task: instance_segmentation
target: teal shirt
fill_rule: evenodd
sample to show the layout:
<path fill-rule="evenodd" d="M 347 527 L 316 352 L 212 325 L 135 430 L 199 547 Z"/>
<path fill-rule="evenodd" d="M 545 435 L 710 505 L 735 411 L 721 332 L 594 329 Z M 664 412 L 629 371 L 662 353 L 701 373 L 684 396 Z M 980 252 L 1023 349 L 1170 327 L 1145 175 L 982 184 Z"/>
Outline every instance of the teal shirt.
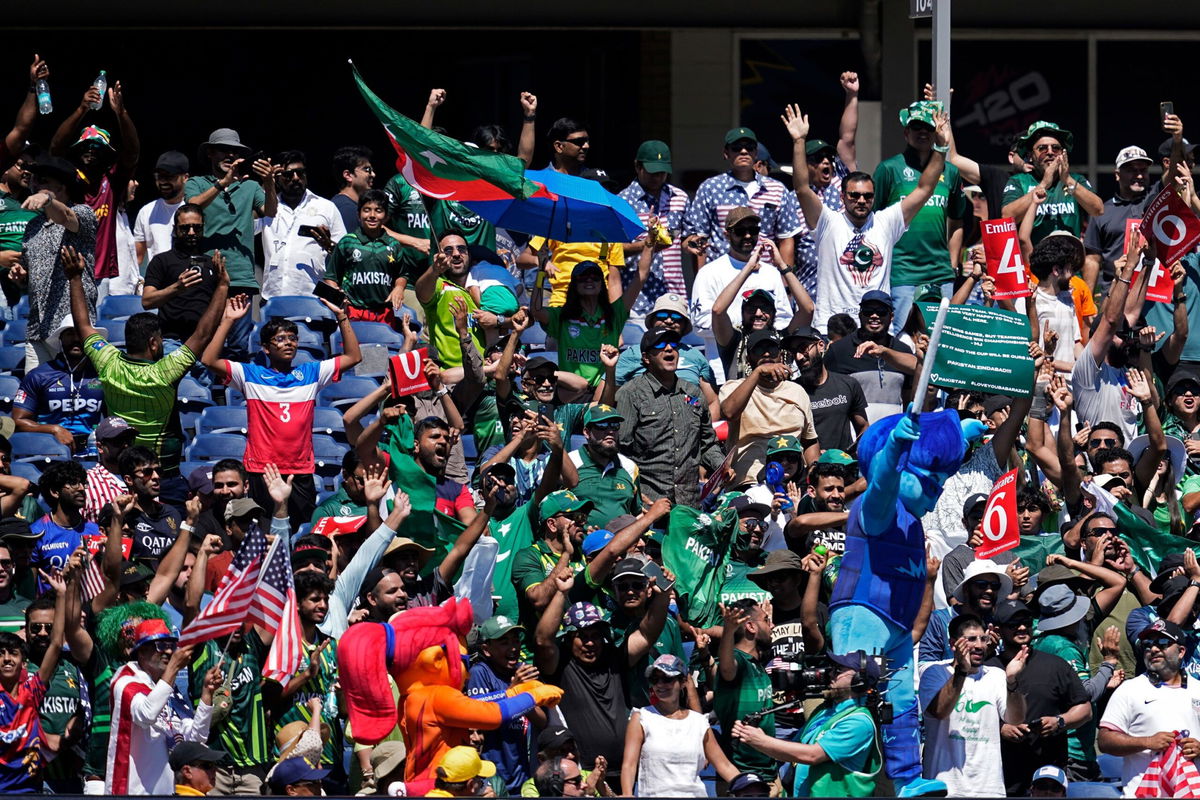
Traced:
<path fill-rule="evenodd" d="M 218 194 L 204 209 L 205 236 L 201 242 L 206 251 L 220 250 L 225 259 L 231 287 L 257 289 L 258 285 L 254 273 L 254 256 L 255 212 L 265 207 L 266 196 L 261 184 L 253 180 L 242 180 Z M 185 200 L 189 202 L 215 185 L 218 180 L 212 176 L 192 176 L 186 183 L 184 189 Z"/>
<path fill-rule="evenodd" d="M 893 249 L 891 280 L 892 286 L 919 286 L 930 283 L 941 283 L 953 280 L 954 272 L 948 249 L 947 219 L 961 220 L 969 210 L 957 168 L 947 162 L 932 195 L 909 223 L 908 228 Z M 876 211 L 900 202 L 917 188 L 923 168 L 915 151 L 909 148 L 879 164 L 874 174 Z"/>

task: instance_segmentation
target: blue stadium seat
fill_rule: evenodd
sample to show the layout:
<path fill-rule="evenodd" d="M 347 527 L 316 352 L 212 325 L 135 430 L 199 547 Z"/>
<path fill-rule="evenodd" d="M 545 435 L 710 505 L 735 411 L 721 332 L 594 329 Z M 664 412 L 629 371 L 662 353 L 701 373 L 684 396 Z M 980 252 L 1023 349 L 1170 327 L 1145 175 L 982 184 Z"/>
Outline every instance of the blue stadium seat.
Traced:
<path fill-rule="evenodd" d="M 396 353 L 403 344 L 403 336 L 388 325 L 380 322 L 357 321 L 350 323 L 360 344 L 383 344 Z M 342 335 L 340 330 L 333 332 L 330 340 L 332 354 L 342 354 Z"/>
<path fill-rule="evenodd" d="M 41 473 L 37 465 L 27 462 L 18 462 L 11 463 L 11 473 L 13 476 L 23 478 L 36 484 L 40 479 Z"/>
<path fill-rule="evenodd" d="M 313 436 L 313 446 L 315 465 L 315 474 L 327 480 L 340 472 L 342 459 L 350 449 L 348 445 L 337 442 L 330 436 L 318 434 Z"/>
<path fill-rule="evenodd" d="M 246 402 L 243 394 L 238 390 L 231 386 L 225 387 L 225 406 L 245 406 Z"/>
<path fill-rule="evenodd" d="M 1099 782 L 1085 782 L 1069 781 L 1066 797 L 1071 798 L 1118 798 L 1122 796 L 1122 792 L 1115 784 Z"/>
<path fill-rule="evenodd" d="M 23 345 L 0 345 L 0 373 L 24 376 L 25 348 Z"/>
<path fill-rule="evenodd" d="M 118 319 L 111 319 L 99 318 L 96 323 L 96 328 L 102 328 L 107 331 L 106 339 L 109 343 L 123 347 L 125 344 L 125 331 L 126 321 Z"/>
<path fill-rule="evenodd" d="M 48 462 L 54 460 L 69 460 L 71 456 L 71 449 L 66 445 L 60 443 L 52 434 L 44 433 L 19 432 L 13 434 L 10 440 L 13 461 L 42 462 Z"/>
<path fill-rule="evenodd" d="M 314 410 L 313 433 L 330 436 L 338 441 L 345 442 L 344 426 L 341 412 L 331 407 L 318 406 Z"/>
<path fill-rule="evenodd" d="M 22 344 L 26 341 L 27 331 L 27 321 L 23 319 L 15 319 L 8 322 L 0 333 L 0 344 L 9 345 L 15 345 Z"/>
<path fill-rule="evenodd" d="M 681 338 L 681 342 L 685 345 L 703 350 L 705 343 L 704 339 L 693 331 L 688 331 L 690 332 Z"/>
<path fill-rule="evenodd" d="M 201 412 L 205 409 L 215 405 L 211 391 L 191 376 L 185 376 L 177 386 L 177 405 L 181 425 L 185 430 L 194 432 Z"/>
<path fill-rule="evenodd" d="M 191 445 L 186 448 L 184 456 L 186 461 L 215 461 L 224 458 L 232 458 L 243 459 L 247 440 L 243 436 L 231 434 L 202 434 L 195 437 Z"/>
<path fill-rule="evenodd" d="M 268 320 L 273 317 L 281 317 L 297 322 L 302 322 L 315 329 L 332 331 L 337 325 L 332 311 L 313 295 L 306 296 L 277 296 L 268 300 L 262 310 L 262 320 Z"/>
<path fill-rule="evenodd" d="M 8 375 L 0 375 L 0 411 L 6 414 L 11 412 L 15 395 L 20 385 L 20 379 L 14 376 Z"/>
<path fill-rule="evenodd" d="M 302 321 L 297 321 L 298 352 L 305 352 L 311 355 L 315 360 L 322 360 L 329 357 L 329 353 L 325 343 L 325 338 L 321 332 L 310 328 Z M 260 335 L 261 325 L 256 325 L 250 335 L 248 350 L 257 355 L 262 353 Z"/>
<path fill-rule="evenodd" d="M 157 313 L 155 309 L 145 309 L 142 304 L 142 299 L 140 295 L 110 295 L 101 301 L 97 309 L 98 316 L 105 319 L 120 320 L 126 320 L 134 314 L 146 312 Z"/>
<path fill-rule="evenodd" d="M 244 406 L 237 407 L 225 406 L 213 406 L 203 410 L 200 414 L 197 424 L 196 435 L 209 434 L 233 433 L 245 436 L 247 432 L 247 412 Z"/>
<path fill-rule="evenodd" d="M 323 360 L 317 358 L 310 352 L 302 348 L 297 350 L 292 362 L 293 366 L 297 366 L 303 364 Z"/>
<path fill-rule="evenodd" d="M 321 406 L 329 406 L 343 411 L 359 400 L 377 389 L 380 384 L 371 377 L 356 376 L 347 376 L 323 389 L 317 397 Z"/>
<path fill-rule="evenodd" d="M 521 336 L 521 343 L 525 346 L 527 350 L 540 350 L 545 349 L 547 337 L 546 333 L 540 324 L 535 322 Z"/>
<path fill-rule="evenodd" d="M 203 467 L 211 470 L 213 463 L 206 461 L 183 461 L 179 467 L 181 476 L 185 479 L 196 469 Z"/>
<path fill-rule="evenodd" d="M 622 341 L 623 345 L 633 347 L 639 346 L 644 333 L 643 329 L 636 325 L 631 323 L 626 323 L 622 332 Z"/>
<path fill-rule="evenodd" d="M 462 434 L 460 438 L 463 448 L 464 459 L 468 464 L 472 464 L 476 462 L 479 455 L 475 438 L 472 434 Z"/>
<path fill-rule="evenodd" d="M 23 295 L 20 299 L 15 309 L 15 318 L 24 320 L 28 318 L 30 312 L 29 295 Z"/>

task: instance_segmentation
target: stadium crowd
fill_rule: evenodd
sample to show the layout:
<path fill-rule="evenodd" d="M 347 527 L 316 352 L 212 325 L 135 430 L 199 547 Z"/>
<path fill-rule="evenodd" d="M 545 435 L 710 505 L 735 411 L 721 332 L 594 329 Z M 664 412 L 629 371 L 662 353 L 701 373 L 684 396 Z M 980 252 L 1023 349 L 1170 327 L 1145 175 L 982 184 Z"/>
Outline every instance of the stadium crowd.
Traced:
<path fill-rule="evenodd" d="M 355 740 L 338 680 L 338 639 L 352 627 L 468 596 L 476 613 L 465 694 L 488 701 L 535 677 L 565 690 L 557 708 L 537 709 L 448 751 L 438 764 L 436 796 L 1064 796 L 1072 783 L 1114 796 L 1171 780 L 1200 782 L 1200 564 L 1187 542 L 1200 538 L 1200 339 L 1200 250 L 1157 266 L 1155 244 L 1129 227 L 1164 190 L 1195 210 L 1194 153 L 1177 115 L 1162 118 L 1163 143 L 1132 143 L 1116 155 L 1116 196 L 1104 199 L 1070 164 L 1073 135 L 1050 120 L 1031 123 L 1003 154 L 958 152 L 949 115 L 927 94 L 900 113 L 906 147 L 867 174 L 857 163 L 858 76 L 844 72 L 842 118 L 809 120 L 796 105 L 780 111 L 794 150 L 784 171 L 749 128 L 733 127 L 721 143 L 728 168 L 689 193 L 673 184 L 669 143 L 646 140 L 631 157 L 635 179 L 622 188 L 589 159 L 588 127 L 575 119 L 539 120 L 537 97 L 522 93 L 518 136 L 486 123 L 466 137 L 479 153 L 549 154 L 548 170 L 601 184 L 641 222 L 632 241 L 576 242 L 496 224 L 462 202 L 426 196 L 365 145 L 343 146 L 329 166 L 291 148 L 269 153 L 221 126 L 193 153 L 143 154 L 122 83 L 88 88 L 48 142 L 28 142 L 48 65 L 34 57 L 27 96 L 0 147 L 0 283 L 8 308 L 0 340 L 0 496 L 0 793 L 403 795 L 407 737 L 400 728 L 373 746 Z M 918 669 L 898 675 L 878 648 L 839 653 L 829 616 L 844 604 L 878 605 L 875 593 L 837 591 L 869 485 L 856 448 L 867 426 L 908 409 L 947 409 L 987 430 L 952 477 L 929 486 L 925 560 L 909 565 L 921 605 L 911 636 Z M 917 398 L 931 328 L 914 303 L 937 299 L 1013 312 L 1029 322 L 1030 383 L 1010 396 L 934 386 Z M 206 607 L 256 553 L 264 565 L 261 587 L 285 609 L 205 637 Z M 981 223 L 1008 217 L 1019 227 L 1019 267 L 1035 285 L 1029 298 L 998 299 Z M 920 705 L 923 756 L 915 774 L 895 771 L 889 753 L 890 698 L 903 680 Z M 993 484 L 1015 470 L 1019 547 L 979 559 Z M 332 169 L 341 189 L 329 199 L 308 189 L 309 171 Z M 447 92 L 434 88 L 420 122 L 430 131 Z M 1173 279 L 1169 298 L 1147 299 L 1151 275 Z M 135 199 L 137 179 L 152 164 L 154 200 Z"/>

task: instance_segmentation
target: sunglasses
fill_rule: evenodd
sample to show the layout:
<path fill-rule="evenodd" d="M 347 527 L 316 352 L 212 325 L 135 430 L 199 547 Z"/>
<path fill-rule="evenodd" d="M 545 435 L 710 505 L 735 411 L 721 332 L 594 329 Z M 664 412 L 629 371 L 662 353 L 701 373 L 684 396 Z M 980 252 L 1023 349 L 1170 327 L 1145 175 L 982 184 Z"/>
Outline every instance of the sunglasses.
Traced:
<path fill-rule="evenodd" d="M 604 421 L 606 422 L 597 422 L 589 424 L 588 427 L 597 431 L 615 431 L 620 429 L 620 423 L 616 422 Z"/>
<path fill-rule="evenodd" d="M 991 581 L 984 579 L 974 579 L 969 581 L 969 585 L 976 589 L 998 591 L 1000 587 L 1000 581 Z"/>
<path fill-rule="evenodd" d="M 730 229 L 732 234 L 742 238 L 755 237 L 759 235 L 761 228 L 760 226 L 736 226 Z"/>
<path fill-rule="evenodd" d="M 1094 527 L 1089 530 L 1082 533 L 1083 538 L 1097 538 L 1107 534 L 1115 536 L 1119 533 L 1118 528 L 1114 527 Z"/>
<path fill-rule="evenodd" d="M 587 514 L 582 512 L 574 512 L 570 513 L 566 513 L 555 515 L 571 521 L 581 526 L 587 522 Z"/>
<path fill-rule="evenodd" d="M 563 781 L 564 784 L 569 784 L 578 787 L 582 787 L 582 774 L 575 776 L 571 778 L 564 778 Z"/>
<path fill-rule="evenodd" d="M 726 146 L 726 149 L 730 151 L 730 152 L 739 153 L 743 151 L 754 152 L 757 150 L 757 143 L 750 140 L 740 140 Z"/>
<path fill-rule="evenodd" d="M 1042 144 L 1034 147 L 1034 151 L 1038 153 L 1044 153 L 1048 152 L 1059 153 L 1063 152 L 1064 148 L 1061 144 Z"/>
<path fill-rule="evenodd" d="M 49 633 L 52 629 L 52 623 L 29 623 L 26 627 L 29 632 L 35 634 L 44 632 Z"/>
<path fill-rule="evenodd" d="M 568 138 L 561 141 L 565 142 L 581 148 L 589 142 L 589 136 L 583 136 L 581 137 Z"/>
<path fill-rule="evenodd" d="M 14 561 L 11 559 L 0 559 L 0 568 L 7 569 L 14 569 Z"/>
<path fill-rule="evenodd" d="M 540 376 L 531 374 L 525 379 L 529 382 L 535 385 L 542 384 L 548 384 L 553 385 L 557 384 L 558 380 L 557 376 L 552 373 L 548 375 L 542 375 Z"/>
<path fill-rule="evenodd" d="M 1143 647 L 1147 649 L 1151 647 L 1156 647 L 1161 650 L 1163 650 L 1178 643 L 1169 637 L 1161 636 L 1150 639 L 1143 639 Z"/>
<path fill-rule="evenodd" d="M 193 231 L 196 232 L 203 232 L 203 223 L 193 224 L 180 223 L 176 225 L 178 231 L 185 232 Z"/>
<path fill-rule="evenodd" d="M 292 169 L 285 169 L 280 172 L 284 176 L 305 177 L 307 172 L 305 168 L 294 168 Z"/>
<path fill-rule="evenodd" d="M 177 648 L 177 641 L 172 639 L 160 639 L 153 642 L 156 652 L 161 653 L 173 653 Z"/>
<path fill-rule="evenodd" d="M 150 466 L 135 470 L 133 474 L 143 478 L 152 475 L 162 475 L 162 468 L 159 466 Z"/>
<path fill-rule="evenodd" d="M 666 340 L 657 342 L 652 345 L 652 350 L 661 351 L 670 348 L 677 351 L 679 347 L 679 343 L 671 340 Z"/>
<path fill-rule="evenodd" d="M 618 581 L 614 583 L 614 587 L 618 593 L 629 592 L 640 592 L 645 590 L 648 586 L 648 581 L 630 580 L 628 581 Z"/>
<path fill-rule="evenodd" d="M 657 312 L 650 318 L 655 321 L 665 321 L 680 322 L 686 320 L 685 316 L 677 312 Z"/>
<path fill-rule="evenodd" d="M 875 193 L 873 192 L 865 192 L 845 191 L 847 198 L 854 200 L 864 200 L 869 201 L 873 200 Z"/>
<path fill-rule="evenodd" d="M 751 519 L 742 520 L 742 524 L 745 529 L 749 531 L 765 531 L 769 524 L 763 520 L 755 519 L 751 518 Z"/>
<path fill-rule="evenodd" d="M 1091 438 L 1088 443 L 1089 448 L 1102 448 L 1115 447 L 1119 445 L 1119 441 L 1115 438 Z"/>
<path fill-rule="evenodd" d="M 451 256 L 457 253 L 466 254 L 469 252 L 467 245 L 454 245 L 452 246 L 446 246 L 441 249 L 441 251 L 444 255 Z"/>

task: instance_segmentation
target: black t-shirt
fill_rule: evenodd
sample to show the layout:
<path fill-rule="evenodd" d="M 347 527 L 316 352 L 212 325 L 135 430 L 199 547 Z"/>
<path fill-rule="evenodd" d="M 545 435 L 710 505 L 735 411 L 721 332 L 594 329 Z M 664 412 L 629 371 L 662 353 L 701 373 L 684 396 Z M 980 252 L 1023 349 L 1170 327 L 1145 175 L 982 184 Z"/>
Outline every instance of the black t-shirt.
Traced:
<path fill-rule="evenodd" d="M 131 559 L 135 560 L 156 561 L 162 558 L 175 541 L 178 535 L 181 519 L 179 513 L 169 506 L 161 505 L 156 513 L 148 513 L 144 511 L 137 511 L 132 524 L 133 533 L 132 538 Z"/>
<path fill-rule="evenodd" d="M 609 776 L 619 775 L 623 756 L 625 732 L 630 713 L 623 678 L 628 659 L 625 649 L 610 645 L 590 668 L 573 659 L 568 642 L 560 648 L 559 670 L 549 683 L 563 688 L 563 697 L 558 707 L 579 748 L 582 768 L 592 769 L 598 754 L 607 758 Z"/>
<path fill-rule="evenodd" d="M 358 230 L 360 223 L 358 205 L 351 198 L 344 194 L 338 193 L 331 198 L 332 203 L 334 204 L 342 218 L 345 229 L 349 232 Z"/>
<path fill-rule="evenodd" d="M 898 370 L 884 358 L 864 357 L 856 358 L 854 354 L 858 346 L 866 341 L 861 329 L 830 344 L 825 357 L 825 366 L 827 371 L 844 375 L 854 379 L 860 385 L 866 403 L 897 407 L 891 413 L 899 412 L 903 404 L 903 392 L 911 380 L 911 376 Z M 894 336 L 890 336 L 883 346 L 902 354 L 911 354 L 912 350 Z M 822 447 L 828 447 L 822 438 Z"/>
<path fill-rule="evenodd" d="M 1088 701 L 1088 695 L 1076 673 L 1065 660 L 1055 655 L 1031 649 L 1025 666 L 1017 680 L 1018 688 L 1025 698 L 1026 710 L 1026 721 L 1046 716 L 1052 717 L 1064 714 L 1072 706 Z M 1052 764 L 1061 767 L 1066 767 L 1068 755 L 1067 735 L 1063 733 L 1017 742 L 1002 741 L 1001 748 L 1008 796 L 1028 796 L 1031 775 L 1036 766 Z M 985 661 L 985 665 L 1003 669 L 1007 663 L 1002 654 Z"/>
<path fill-rule="evenodd" d="M 852 415 L 857 414 L 866 419 L 867 400 L 859 383 L 849 377 L 826 370 L 827 378 L 824 383 L 811 389 L 805 387 L 809 395 L 817 435 L 822 449 L 848 450 L 854 441 L 854 431 L 850 421 Z"/>
<path fill-rule="evenodd" d="M 1003 205 L 1003 190 L 1013 173 L 1011 168 L 986 165 L 980 165 L 980 186 L 987 201 L 992 220 L 1000 218 Z"/>
<path fill-rule="evenodd" d="M 164 338 L 186 341 L 195 329 L 217 287 L 216 271 L 210 259 L 201 255 L 196 263 L 201 269 L 202 279 L 200 283 L 171 298 L 158 309 Z M 165 289 L 175 283 L 183 272 L 192 267 L 192 256 L 173 248 L 155 256 L 148 264 L 144 285 L 160 290 Z"/>

